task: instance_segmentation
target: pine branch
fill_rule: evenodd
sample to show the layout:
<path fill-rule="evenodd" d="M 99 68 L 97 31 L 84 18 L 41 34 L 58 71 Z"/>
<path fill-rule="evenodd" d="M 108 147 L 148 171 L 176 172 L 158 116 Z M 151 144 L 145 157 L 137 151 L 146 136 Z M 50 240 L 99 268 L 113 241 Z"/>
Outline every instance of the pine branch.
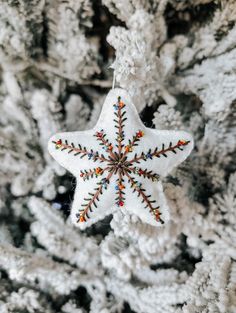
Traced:
<path fill-rule="evenodd" d="M 62 151 L 68 150 L 68 154 L 74 152 L 74 156 L 75 156 L 79 155 L 81 159 L 86 156 L 94 161 L 100 160 L 100 162 L 105 162 L 103 161 L 109 162 L 109 160 L 102 154 L 100 155 L 96 150 L 96 153 L 93 149 L 89 150 L 88 151 L 86 147 L 82 147 L 81 144 L 78 144 L 78 147 L 75 147 L 74 143 L 70 143 L 69 145 L 67 140 L 66 139 L 64 144 L 60 138 L 58 141 L 52 141 L 55 145 L 56 149 L 60 149 Z"/>
<path fill-rule="evenodd" d="M 118 111 L 114 113 L 116 117 L 117 118 L 113 120 L 115 123 L 115 128 L 119 129 L 118 130 L 116 133 L 117 137 L 116 138 L 117 145 L 115 146 L 118 148 L 118 152 L 119 156 L 121 156 L 123 145 L 124 136 L 124 132 L 123 127 L 124 129 L 124 122 L 128 119 L 124 116 L 126 115 L 126 111 L 124 110 L 125 106 L 126 105 L 122 102 L 120 97 L 118 97 L 118 103 L 114 105 L 115 110 L 117 110 Z"/>
<path fill-rule="evenodd" d="M 153 214 L 156 220 L 156 221 L 160 221 L 163 225 L 164 221 L 163 221 L 160 216 L 161 214 L 159 210 L 159 206 L 155 207 L 153 206 L 156 201 L 157 200 L 151 200 L 151 195 L 147 195 L 145 194 L 146 190 L 142 187 L 142 185 L 133 178 L 125 170 L 125 174 L 127 177 L 132 189 L 133 189 L 133 192 L 137 192 L 138 193 L 138 197 L 141 197 L 142 199 L 142 203 L 146 203 L 145 208 L 149 208 L 150 213 Z"/>
<path fill-rule="evenodd" d="M 104 172 L 109 170 L 110 168 L 111 167 L 107 167 L 103 169 L 99 167 L 97 167 L 92 169 L 86 170 L 81 170 L 80 173 L 80 177 L 82 177 L 84 181 L 87 180 L 89 180 L 91 178 L 98 177 L 98 176 L 103 174 Z"/>
<path fill-rule="evenodd" d="M 190 143 L 190 141 L 179 140 L 177 144 L 173 146 L 171 141 L 168 148 L 165 148 L 165 144 L 162 144 L 162 149 L 158 151 L 158 147 L 155 148 L 153 152 L 150 148 L 147 153 L 142 152 L 141 155 L 137 156 L 137 154 L 135 154 L 134 158 L 129 161 L 130 164 L 134 163 L 141 163 L 138 161 L 142 160 L 146 161 L 147 159 L 151 159 L 154 157 L 160 158 L 161 156 L 168 157 L 167 152 L 171 152 L 175 154 L 178 152 L 175 150 L 179 150 L 183 151 L 183 146 L 184 146 Z"/>
<path fill-rule="evenodd" d="M 123 191 L 125 188 L 124 183 L 123 185 L 124 180 L 122 176 L 123 176 L 121 170 L 119 170 L 118 175 L 118 177 L 116 181 L 116 187 L 115 187 L 117 191 L 116 193 L 117 197 L 115 198 L 116 202 L 116 203 L 118 206 L 122 206 L 124 205 L 125 197 L 124 198 L 125 192 Z"/>
<path fill-rule="evenodd" d="M 139 175 L 141 178 L 141 176 L 145 178 L 151 179 L 154 183 L 154 181 L 158 181 L 160 177 L 159 175 L 150 170 L 149 172 L 147 169 L 142 170 L 144 169 L 137 167 L 128 167 L 126 170 L 129 172 L 133 172 L 135 174 Z"/>
<path fill-rule="evenodd" d="M 125 147 L 125 151 L 122 159 L 123 161 L 124 159 L 128 153 L 133 151 L 133 147 L 138 146 L 138 142 L 140 141 L 140 138 L 144 136 L 144 133 L 140 130 L 134 135 L 133 136 L 132 140 L 129 139 L 128 141 L 128 145 Z"/>
<path fill-rule="evenodd" d="M 96 132 L 96 134 L 94 136 L 98 139 L 96 140 L 100 141 L 100 144 L 105 150 L 106 151 L 110 154 L 111 158 L 114 158 L 115 156 L 113 152 L 113 146 L 111 142 L 107 139 L 106 140 L 106 135 L 103 130 Z"/>
<path fill-rule="evenodd" d="M 78 218 L 77 222 L 85 222 L 89 217 L 88 212 L 92 212 L 92 208 L 94 207 L 97 208 L 97 206 L 96 202 L 99 201 L 99 196 L 102 195 L 104 189 L 106 190 L 114 171 L 115 170 L 111 170 L 111 171 L 106 178 L 103 178 L 97 183 L 98 187 L 96 187 L 92 193 L 89 192 L 88 194 L 89 198 L 84 198 L 85 203 L 81 205 L 83 208 L 77 216 Z"/>

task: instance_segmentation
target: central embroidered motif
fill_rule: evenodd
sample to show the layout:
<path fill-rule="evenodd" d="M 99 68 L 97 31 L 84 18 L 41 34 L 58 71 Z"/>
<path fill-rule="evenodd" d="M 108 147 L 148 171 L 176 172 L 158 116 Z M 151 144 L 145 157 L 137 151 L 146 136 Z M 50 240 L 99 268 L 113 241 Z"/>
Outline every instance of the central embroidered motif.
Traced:
<path fill-rule="evenodd" d="M 124 144 L 125 137 L 124 126 L 128 121 L 126 115 L 126 104 L 122 101 L 121 97 L 117 97 L 117 102 L 113 104 L 114 110 L 114 126 L 116 129 L 116 136 L 115 143 L 110 142 L 104 130 L 101 129 L 94 134 L 101 147 L 101 151 L 95 151 L 82 146 L 81 144 L 76 145 L 72 142 L 60 139 L 56 141 L 52 141 L 56 148 L 62 151 L 66 151 L 82 158 L 86 158 L 95 162 L 100 161 L 104 166 L 83 170 L 80 171 L 80 177 L 85 181 L 94 178 L 98 179 L 97 187 L 90 191 L 81 205 L 77 214 L 77 222 L 84 223 L 90 216 L 90 212 L 97 208 L 99 198 L 107 188 L 110 183 L 112 175 L 116 175 L 115 185 L 113 186 L 116 196 L 113 203 L 122 208 L 125 205 L 126 189 L 129 188 L 140 198 L 145 208 L 149 210 L 157 222 L 164 223 L 161 217 L 161 209 L 139 180 L 139 177 L 148 179 L 152 182 L 159 181 L 159 175 L 151 170 L 139 166 L 140 161 L 145 161 L 163 157 L 168 159 L 168 154 L 172 153 L 176 154 L 178 150 L 183 151 L 183 147 L 189 144 L 189 141 L 179 138 L 177 142 L 169 142 L 167 147 L 164 142 L 159 150 L 158 147 L 137 153 L 135 153 L 135 149 L 146 134 L 142 130 L 137 129 L 135 135 Z M 124 178 L 127 178 L 128 187 Z M 131 157 L 129 157 L 131 152 L 134 152 Z"/>

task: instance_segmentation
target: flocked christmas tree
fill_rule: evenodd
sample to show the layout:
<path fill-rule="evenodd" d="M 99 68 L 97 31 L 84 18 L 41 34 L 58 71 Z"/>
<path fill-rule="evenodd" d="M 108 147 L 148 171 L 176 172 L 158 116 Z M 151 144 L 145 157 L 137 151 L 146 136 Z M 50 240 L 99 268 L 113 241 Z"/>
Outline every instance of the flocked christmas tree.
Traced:
<path fill-rule="evenodd" d="M 132 0 L 28 1 L 7 1 L 0 1 L 0 122 L 1 168 L 0 187 L 1 191 L 0 210 L 0 312 L 92 313 L 127 312 L 156 313 L 236 313 L 236 182 L 235 165 L 236 137 L 235 110 L 236 58 L 235 35 L 236 6 L 235 1 L 198 0 L 194 1 L 161 0 L 151 1 Z M 60 136 L 51 142 L 54 153 L 77 162 L 91 162 L 91 167 L 78 167 L 74 176 L 59 165 L 47 151 L 48 141 L 53 134 L 82 131 L 95 127 L 106 96 L 112 87 L 113 71 L 116 78 L 116 85 L 127 90 L 144 124 L 154 130 L 142 129 L 142 125 L 135 127 L 132 118 L 122 122 L 132 129 L 124 137 L 120 131 L 114 141 L 108 132 L 113 128 L 107 123 L 91 134 L 92 146 L 85 138 L 82 143 Z M 73 200 L 81 187 L 91 194 L 83 204 L 88 208 L 88 216 L 77 208 L 75 219 L 82 230 L 74 226 L 69 215 Z M 166 206 L 169 212 L 167 221 L 158 202 L 150 202 L 155 192 L 148 193 L 150 186 L 160 186 L 161 171 L 166 172 L 166 165 L 170 174 L 162 179 Z M 150 132 L 179 130 L 181 134 L 169 140 L 153 143 L 157 149 L 149 151 L 146 141 Z M 117 114 L 115 120 L 119 123 L 125 116 L 119 117 L 130 103 L 117 98 L 111 105 L 112 114 Z M 150 224 L 135 211 L 144 193 L 154 211 L 143 206 L 143 215 L 153 212 Z M 109 206 L 90 200 L 103 189 L 104 202 L 110 197 L 115 209 L 107 212 Z M 169 160 L 184 160 L 192 146 L 192 139 L 181 135 L 192 133 L 194 140 L 194 149 L 186 160 L 175 168 L 169 164 Z M 107 187 L 107 176 L 114 171 L 112 186 Z M 152 156 L 154 162 L 160 161 L 161 167 L 149 168 Z M 97 157 L 108 158 L 108 162 L 96 162 Z M 128 190 L 133 190 L 131 202 Z M 77 185 L 73 176 L 79 177 Z"/>

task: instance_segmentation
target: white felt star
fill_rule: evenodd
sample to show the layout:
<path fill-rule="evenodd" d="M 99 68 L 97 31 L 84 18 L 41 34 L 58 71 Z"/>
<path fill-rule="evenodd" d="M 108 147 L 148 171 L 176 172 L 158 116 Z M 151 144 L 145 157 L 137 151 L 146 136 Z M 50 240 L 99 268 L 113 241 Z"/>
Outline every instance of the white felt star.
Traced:
<path fill-rule="evenodd" d="M 91 130 L 56 134 L 49 141 L 49 152 L 60 164 L 71 172 L 78 180 L 71 212 L 72 222 L 83 229 L 119 209 L 125 209 L 136 215 L 143 221 L 152 225 L 159 226 L 167 222 L 169 218 L 168 208 L 159 178 L 171 171 L 173 167 L 185 160 L 193 148 L 193 140 L 190 134 L 182 131 L 168 131 L 146 128 L 141 121 L 128 93 L 123 89 L 112 89 L 107 96 L 99 119 L 95 127 Z"/>

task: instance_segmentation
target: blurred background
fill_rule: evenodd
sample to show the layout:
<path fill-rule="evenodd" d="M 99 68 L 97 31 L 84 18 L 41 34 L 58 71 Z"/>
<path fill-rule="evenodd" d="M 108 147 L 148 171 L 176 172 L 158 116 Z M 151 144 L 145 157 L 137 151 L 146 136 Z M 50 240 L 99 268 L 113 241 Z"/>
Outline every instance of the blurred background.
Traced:
<path fill-rule="evenodd" d="M 31 313 L 85 313 L 133 312 L 150 313 L 236 313 L 236 161 L 236 104 L 236 2 L 219 0 L 57 0 L 0 0 L 0 264 L 0 312 Z M 51 135 L 59 131 L 74 131 L 92 128 L 97 121 L 105 96 L 112 86 L 114 72 L 117 85 L 128 90 L 146 127 L 162 129 L 182 129 L 192 133 L 195 141 L 194 151 L 186 161 L 162 181 L 171 214 L 171 222 L 161 229 L 144 224 L 118 212 L 82 232 L 71 225 L 69 214 L 76 182 L 74 177 L 52 159 L 47 150 L 47 142 Z"/>

